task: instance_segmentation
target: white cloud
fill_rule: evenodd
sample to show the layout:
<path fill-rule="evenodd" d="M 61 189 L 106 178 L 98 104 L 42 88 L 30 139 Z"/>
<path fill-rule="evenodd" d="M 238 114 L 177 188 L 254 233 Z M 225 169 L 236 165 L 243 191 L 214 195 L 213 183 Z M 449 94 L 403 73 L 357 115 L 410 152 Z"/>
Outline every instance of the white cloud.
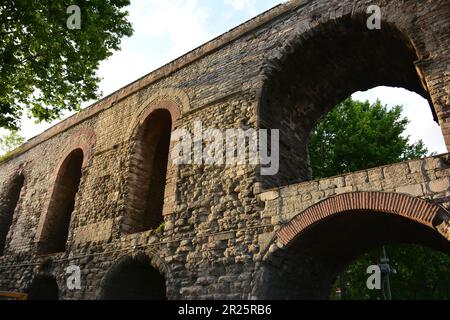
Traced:
<path fill-rule="evenodd" d="M 133 0 L 130 7 L 128 7 L 130 21 L 133 25 L 134 33 L 132 37 L 122 39 L 122 50 L 114 53 L 109 59 L 101 62 L 98 74 L 102 79 L 100 89 L 104 96 L 108 95 L 159 67 L 207 41 L 211 36 L 208 31 L 208 6 L 200 4 L 198 0 L 145 0 Z M 22 121 L 22 127 L 21 134 L 28 139 L 40 133 L 59 122 L 55 121 L 51 124 L 44 123 L 37 125 L 31 120 L 24 117 Z M 90 101 L 83 104 L 84 108 L 96 101 Z"/>
<path fill-rule="evenodd" d="M 116 53 L 109 59 L 101 64 L 98 73 L 102 78 L 100 85 L 100 89 L 103 93 L 103 95 L 107 95 L 130 83 L 144 75 L 150 71 L 152 67 L 152 59 L 146 59 L 144 53 L 140 53 L 133 50 L 124 50 Z M 87 104 L 93 103 L 91 102 Z"/>
<path fill-rule="evenodd" d="M 382 86 L 363 92 L 357 92 L 351 97 L 363 101 L 367 100 L 372 103 L 379 99 L 382 104 L 386 104 L 390 107 L 397 105 L 403 105 L 403 115 L 409 119 L 411 123 L 406 127 L 405 135 L 410 137 L 411 141 L 419 141 L 421 138 L 430 152 L 445 153 L 447 152 L 440 126 L 434 121 L 430 107 L 427 100 L 417 94 L 402 88 L 383 87 Z"/>
<path fill-rule="evenodd" d="M 152 0 L 140 1 L 133 2 L 130 12 L 130 17 L 136 32 L 136 36 L 140 38 L 151 40 L 159 37 L 163 37 L 165 41 L 169 41 L 170 49 L 169 56 L 166 56 L 167 59 L 172 59 L 186 52 L 208 40 L 210 36 L 208 29 L 208 19 L 210 15 L 208 11 L 208 7 L 204 5 L 200 5 L 198 0 L 174 0 L 170 1 Z"/>
<path fill-rule="evenodd" d="M 256 13 L 256 4 L 257 0 L 225 0 L 225 4 L 229 5 L 235 10 L 241 11 L 245 11 L 253 15 Z"/>
<path fill-rule="evenodd" d="M 240 11 L 244 10 L 250 1 L 246 0 L 225 0 L 225 3 L 232 6 L 235 9 Z"/>
<path fill-rule="evenodd" d="M 135 32 L 132 37 L 123 39 L 122 44 L 122 51 L 117 52 L 109 59 L 101 63 L 99 74 L 103 79 L 100 84 L 100 88 L 104 95 L 109 94 L 181 55 L 212 38 L 211 30 L 220 25 L 216 32 L 225 31 L 229 26 L 221 24 L 224 12 L 232 17 L 228 23 L 235 25 L 240 24 L 241 20 L 254 15 L 278 3 L 285 2 L 280 0 L 224 0 L 220 2 L 204 0 L 133 0 L 128 8 Z M 431 152 L 447 152 L 440 128 L 433 120 L 427 101 L 417 95 L 402 89 L 380 87 L 363 93 L 354 94 L 359 99 L 367 99 L 372 102 L 379 98 L 382 102 L 390 105 L 401 104 L 405 106 L 404 114 L 412 121 L 406 132 L 414 142 L 422 138 Z M 24 119 L 21 134 L 28 139 L 38 134 L 57 123 L 35 125 L 32 120 Z M 226 6 L 231 9 L 225 11 Z M 90 105 L 92 101 L 83 105 Z"/>
<path fill-rule="evenodd" d="M 117 52 L 109 59 L 101 64 L 99 74 L 103 79 L 100 88 L 105 95 L 109 94 L 183 54 L 207 41 L 210 37 L 207 26 L 208 12 L 206 7 L 200 5 L 198 0 L 174 0 L 170 1 L 150 0 L 145 1 L 135 0 L 129 8 L 129 19 L 135 31 L 132 37 L 123 40 L 122 51 Z"/>
<path fill-rule="evenodd" d="M 259 13 L 261 4 L 262 5 L 266 5 L 268 9 L 269 8 L 274 6 L 278 4 L 286 2 L 288 0 L 232 0 L 224 0 L 225 4 L 230 6 L 235 10 L 239 11 L 243 11 L 252 16 L 253 16 Z"/>

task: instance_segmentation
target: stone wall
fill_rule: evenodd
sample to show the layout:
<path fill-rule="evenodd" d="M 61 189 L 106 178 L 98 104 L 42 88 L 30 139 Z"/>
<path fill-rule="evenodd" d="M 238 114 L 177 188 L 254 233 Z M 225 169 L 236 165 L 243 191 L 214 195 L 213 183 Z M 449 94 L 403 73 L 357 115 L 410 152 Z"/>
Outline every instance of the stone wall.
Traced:
<path fill-rule="evenodd" d="M 404 192 L 448 205 L 448 169 L 445 156 L 375 169 L 340 177 L 304 183 L 264 192 L 266 186 L 280 186 L 308 179 L 308 164 L 303 152 L 307 144 L 307 134 L 297 135 L 299 115 L 308 114 L 317 120 L 335 101 L 328 101 L 326 107 L 315 108 L 301 103 L 295 105 L 285 100 L 283 118 L 279 117 L 276 106 L 265 102 L 268 92 L 288 93 L 296 87 L 282 76 L 289 71 L 284 63 L 292 52 L 302 55 L 302 39 L 310 34 L 321 37 L 331 30 L 319 27 L 330 22 L 345 25 L 364 15 L 369 1 L 318 1 L 290 1 L 244 24 L 122 89 L 28 142 L 10 158 L 0 164 L 0 208 L 7 208 L 12 181 L 20 174 L 25 179 L 6 241 L 4 256 L 0 258 L 0 290 L 26 291 L 37 274 L 53 275 L 58 282 L 61 299 L 93 299 L 103 296 L 99 293 L 106 284 L 108 272 L 121 261 L 145 255 L 152 267 L 165 275 L 168 299 L 243 299 L 262 296 L 253 292 L 259 263 L 270 247 L 277 228 L 315 202 L 337 193 L 364 190 Z M 257 166 L 238 167 L 187 165 L 168 168 L 164 208 L 165 231 L 160 233 L 153 230 L 130 234 L 123 230 L 124 219 L 129 211 L 133 171 L 131 164 L 136 134 L 153 109 L 168 109 L 172 116 L 172 129 L 185 128 L 192 133 L 196 121 L 201 120 L 204 127 L 221 129 L 240 128 L 279 127 L 285 136 L 282 163 L 282 175 L 268 180 L 261 177 Z M 383 7 L 385 21 L 405 34 L 413 45 L 422 89 L 429 96 L 446 136 L 450 69 L 448 58 L 449 2 L 443 1 L 375 1 Z M 82 175 L 71 219 L 67 244 L 64 252 L 42 256 L 37 250 L 57 175 L 68 154 L 77 149 L 84 151 Z M 65 269 L 71 265 L 81 266 L 82 290 L 67 290 Z M 337 83 L 326 83 L 322 89 L 328 92 L 334 88 L 346 93 Z M 267 114 L 272 114 L 282 122 L 268 122 Z M 356 81 L 351 90 L 368 84 Z M 305 82 L 312 74 L 302 74 Z M 296 159 L 302 160 L 295 172 Z M 340 62 L 343 55 L 334 58 Z M 312 83 L 320 83 L 316 77 Z"/>
<path fill-rule="evenodd" d="M 321 201 L 330 197 L 346 193 L 378 191 L 409 195 L 416 198 L 425 199 L 435 204 L 450 208 L 450 163 L 447 155 L 438 156 L 370 169 L 344 175 L 306 182 L 268 190 L 258 196 L 264 203 L 263 217 L 270 218 L 272 224 L 284 224 L 303 211 Z"/>
<path fill-rule="evenodd" d="M 275 231 L 259 235 L 260 252 L 256 257 L 257 269 L 252 282 L 252 298 L 267 299 L 325 299 L 329 297 L 331 287 L 342 268 L 369 248 L 378 247 L 386 243 L 407 242 L 430 247 L 450 254 L 450 216 L 448 212 L 450 201 L 450 164 L 448 155 L 443 155 L 360 171 L 354 173 L 267 190 L 257 196 L 265 203 L 261 222 L 274 224 Z"/>

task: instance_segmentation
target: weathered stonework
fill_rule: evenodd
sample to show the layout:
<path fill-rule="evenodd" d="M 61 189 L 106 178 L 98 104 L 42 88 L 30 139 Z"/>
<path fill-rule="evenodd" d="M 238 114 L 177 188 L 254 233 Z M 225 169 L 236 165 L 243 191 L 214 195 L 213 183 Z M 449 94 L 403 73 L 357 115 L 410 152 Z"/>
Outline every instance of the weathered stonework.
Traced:
<path fill-rule="evenodd" d="M 449 252 L 448 221 L 450 165 L 447 154 L 309 182 L 311 174 L 306 153 L 309 134 L 317 120 L 339 101 L 358 90 L 384 84 L 405 87 L 428 98 L 446 141 L 450 146 L 450 2 L 443 0 L 430 1 L 410 0 L 375 1 L 295 0 L 274 8 L 112 94 L 26 143 L 21 150 L 0 165 L 0 223 L 7 228 L 4 254 L 0 259 L 0 290 L 25 292 L 54 277 L 62 299 L 77 299 L 130 298 L 129 286 L 136 286 L 141 298 L 162 298 L 180 299 L 324 298 L 339 268 L 359 253 L 383 240 L 413 242 Z M 146 156 L 135 146 L 143 137 L 158 140 L 146 125 L 158 109 L 170 113 L 172 131 L 182 127 L 192 131 L 194 121 L 201 120 L 205 127 L 222 129 L 239 128 L 279 128 L 281 133 L 280 174 L 271 177 L 261 176 L 258 166 L 208 166 L 192 165 L 172 166 L 169 158 L 163 207 L 164 231 L 148 230 L 133 232 L 133 226 L 139 225 L 139 206 L 131 205 L 140 199 L 140 165 Z M 53 194 L 59 177 L 64 176 L 64 161 L 76 150 L 82 151 L 81 177 L 72 213 L 64 252 L 42 255 L 39 250 L 50 207 L 55 206 Z M 382 7 L 382 30 L 371 31 L 365 27 L 366 8 L 371 3 Z M 325 210 L 314 211 L 315 205 L 339 195 L 354 202 L 335 214 Z M 71 265 L 81 267 L 81 290 L 68 290 L 66 268 Z M 401 210 L 388 201 L 368 206 L 379 192 L 393 195 L 392 200 L 405 199 Z M 155 284 L 150 294 L 140 283 Z M 302 221 L 302 228 L 290 228 L 296 221 Z M 360 202 L 355 194 L 368 195 Z M 429 218 L 411 219 L 422 214 Z M 302 219 L 305 212 L 312 216 Z"/>

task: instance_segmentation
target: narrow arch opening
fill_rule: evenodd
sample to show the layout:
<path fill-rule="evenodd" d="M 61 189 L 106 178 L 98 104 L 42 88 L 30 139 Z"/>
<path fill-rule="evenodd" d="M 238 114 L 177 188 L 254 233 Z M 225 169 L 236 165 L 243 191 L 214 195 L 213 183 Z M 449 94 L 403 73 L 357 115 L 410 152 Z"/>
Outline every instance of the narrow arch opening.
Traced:
<path fill-rule="evenodd" d="M 6 243 L 7 236 L 11 228 L 13 220 L 14 213 L 16 210 L 22 189 L 24 185 L 25 177 L 21 174 L 13 179 L 7 189 L 6 194 L 2 197 L 0 209 L 0 257 L 4 254 Z"/>
<path fill-rule="evenodd" d="M 416 70 L 415 63 L 418 59 L 415 49 L 407 37 L 395 27 L 386 23 L 381 30 L 367 30 L 365 19 L 361 17 L 345 17 L 318 26 L 297 43 L 293 43 L 281 59 L 272 61 L 270 74 L 262 92 L 260 115 L 262 127 L 280 129 L 280 169 L 277 175 L 260 177 L 264 187 L 268 188 L 296 183 L 312 179 L 312 173 L 309 161 L 308 146 L 310 134 L 320 119 L 339 103 L 356 92 L 380 86 L 399 87 L 416 93 L 423 97 L 432 105 L 428 90 Z M 435 110 L 431 109 L 436 121 Z"/>
<path fill-rule="evenodd" d="M 67 239 L 68 239 L 69 229 L 72 213 L 75 207 L 75 200 L 79 187 L 82 175 L 83 153 L 82 149 L 76 149 L 65 159 L 58 172 L 50 202 L 39 242 L 39 253 L 44 254 L 51 254 L 65 251 Z"/>
<path fill-rule="evenodd" d="M 163 221 L 163 211 L 167 172 L 172 121 L 169 110 L 159 109 L 152 113 L 145 121 L 137 133 L 130 163 L 130 172 L 128 184 L 128 210 L 122 224 L 122 231 L 126 233 L 136 233 L 158 228 Z"/>
<path fill-rule="evenodd" d="M 146 261 L 139 261 L 136 259 L 130 259 L 121 263 L 108 273 L 108 274 L 103 281 L 99 298 L 103 300 L 166 300 L 166 288 L 164 276 L 162 275 Z"/>
<path fill-rule="evenodd" d="M 448 241 L 433 229 L 400 216 L 378 212 L 362 210 L 358 211 L 343 212 L 322 220 L 303 232 L 291 243 L 285 248 L 274 252 L 264 263 L 262 280 L 257 283 L 256 290 L 259 299 L 329 299 L 336 279 L 345 266 L 364 253 L 383 245 L 408 244 L 415 244 L 431 248 L 450 255 L 450 246 Z"/>
<path fill-rule="evenodd" d="M 32 282 L 28 290 L 28 300 L 59 300 L 59 290 L 57 282 L 55 278 L 51 276 L 47 275 L 41 275 L 35 277 Z"/>

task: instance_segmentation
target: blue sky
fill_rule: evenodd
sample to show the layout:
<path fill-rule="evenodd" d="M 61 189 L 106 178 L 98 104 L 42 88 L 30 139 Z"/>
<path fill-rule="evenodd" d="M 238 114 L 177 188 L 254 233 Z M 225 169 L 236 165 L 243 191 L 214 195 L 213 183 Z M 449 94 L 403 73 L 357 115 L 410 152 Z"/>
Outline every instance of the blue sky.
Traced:
<path fill-rule="evenodd" d="M 284 1 L 278 0 L 132 0 L 128 10 L 130 14 L 129 18 L 133 25 L 135 31 L 132 37 L 123 39 L 121 51 L 115 53 L 112 57 L 101 64 L 98 74 L 103 78 L 100 88 L 104 96 L 109 94 L 155 69 L 165 64 L 260 13 Z M 441 153 L 447 152 L 439 126 L 432 119 L 432 115 L 426 100 L 415 94 L 402 89 L 397 89 L 380 87 L 363 93 L 358 93 L 353 96 L 362 100 L 375 101 L 377 97 L 384 103 L 389 105 L 402 104 L 405 108 L 404 115 L 408 117 L 411 121 L 406 134 L 411 136 L 411 140 L 423 139 L 430 151 Z M 35 125 L 30 119 L 24 119 L 22 133 L 27 139 L 37 135 L 55 123 Z"/>

